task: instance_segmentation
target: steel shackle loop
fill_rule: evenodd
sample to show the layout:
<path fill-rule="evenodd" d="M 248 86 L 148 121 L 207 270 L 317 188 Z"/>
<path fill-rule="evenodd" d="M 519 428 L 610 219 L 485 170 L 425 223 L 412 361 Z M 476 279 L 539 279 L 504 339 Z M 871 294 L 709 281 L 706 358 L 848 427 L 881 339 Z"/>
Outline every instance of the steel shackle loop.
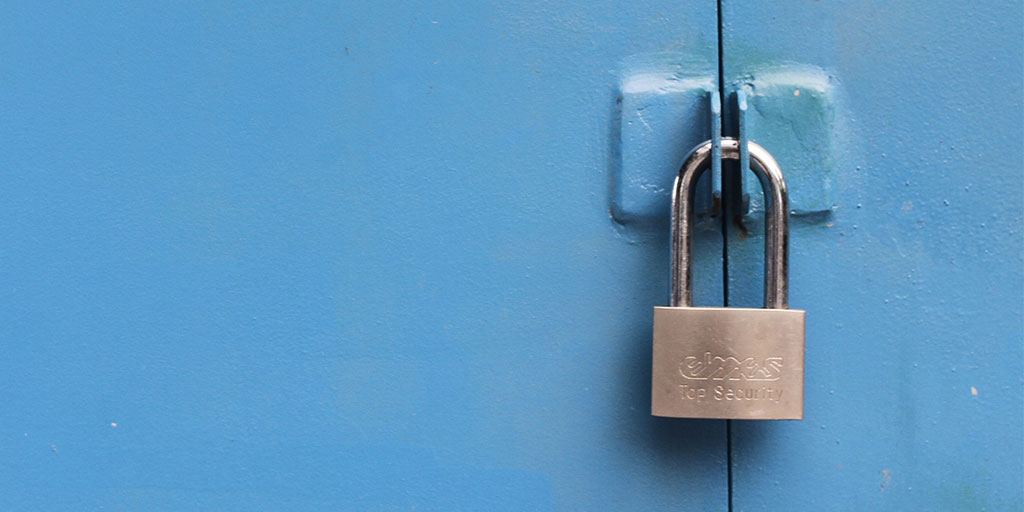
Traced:
<path fill-rule="evenodd" d="M 769 152 L 756 143 L 748 142 L 751 168 L 760 181 L 765 198 L 765 244 L 764 299 L 765 307 L 772 309 L 788 309 L 788 223 L 789 211 L 787 190 L 781 168 Z M 672 282 L 671 307 L 692 306 L 692 236 L 694 224 L 694 193 L 698 179 L 710 165 L 712 141 L 707 141 L 696 147 L 684 161 L 674 184 L 672 208 Z M 739 142 L 733 138 L 721 138 L 722 157 L 736 160 L 740 158 Z"/>

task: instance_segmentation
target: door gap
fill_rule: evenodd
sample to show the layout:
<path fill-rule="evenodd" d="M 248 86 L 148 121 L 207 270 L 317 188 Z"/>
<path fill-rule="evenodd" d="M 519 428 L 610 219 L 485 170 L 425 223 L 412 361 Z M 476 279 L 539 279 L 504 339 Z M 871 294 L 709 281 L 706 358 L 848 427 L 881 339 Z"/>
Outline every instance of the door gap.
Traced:
<path fill-rule="evenodd" d="M 729 105 L 730 99 L 726 94 L 724 66 L 723 0 L 716 0 L 717 29 L 718 71 L 718 85 L 722 108 L 721 127 L 723 137 L 732 135 L 727 120 L 731 118 Z M 722 200 L 720 212 L 722 243 L 722 272 L 723 306 L 729 306 L 728 241 L 728 221 L 732 210 L 730 189 L 722 182 L 721 187 Z M 727 508 L 729 512 L 733 512 L 733 473 L 732 440 L 732 421 L 726 419 L 727 495 Z M 728 174 L 723 164 L 723 181 Z"/>

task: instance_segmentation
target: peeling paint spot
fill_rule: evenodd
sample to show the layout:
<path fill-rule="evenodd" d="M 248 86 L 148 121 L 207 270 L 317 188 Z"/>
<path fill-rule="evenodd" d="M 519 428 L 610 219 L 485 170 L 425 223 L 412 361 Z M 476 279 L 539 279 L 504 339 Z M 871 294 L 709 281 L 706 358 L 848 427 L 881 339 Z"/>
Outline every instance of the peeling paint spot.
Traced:
<path fill-rule="evenodd" d="M 109 425 L 113 428 L 115 428 L 119 425 L 115 422 L 113 422 Z"/>
<path fill-rule="evenodd" d="M 971 390 L 972 397 L 973 396 L 978 396 L 978 390 L 974 387 L 972 385 Z"/>

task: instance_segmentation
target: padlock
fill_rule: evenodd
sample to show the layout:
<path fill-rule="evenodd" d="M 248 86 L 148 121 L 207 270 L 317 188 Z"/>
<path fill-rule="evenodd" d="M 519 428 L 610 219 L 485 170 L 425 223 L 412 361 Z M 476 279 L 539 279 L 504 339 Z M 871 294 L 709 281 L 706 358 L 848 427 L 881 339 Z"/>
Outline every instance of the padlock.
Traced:
<path fill-rule="evenodd" d="M 712 144 L 709 140 L 694 149 L 684 162 L 675 181 L 672 206 L 671 307 L 655 307 L 654 326 L 652 393 L 652 415 L 665 417 L 739 419 L 803 419 L 803 399 L 805 334 L 805 311 L 788 309 L 788 198 L 782 171 L 773 157 L 761 146 L 748 141 L 751 168 L 758 177 L 765 195 L 765 233 L 764 308 L 692 307 L 692 237 L 694 222 L 694 190 L 699 177 L 709 166 Z M 739 143 L 734 139 L 722 138 L 722 158 L 740 159 Z"/>

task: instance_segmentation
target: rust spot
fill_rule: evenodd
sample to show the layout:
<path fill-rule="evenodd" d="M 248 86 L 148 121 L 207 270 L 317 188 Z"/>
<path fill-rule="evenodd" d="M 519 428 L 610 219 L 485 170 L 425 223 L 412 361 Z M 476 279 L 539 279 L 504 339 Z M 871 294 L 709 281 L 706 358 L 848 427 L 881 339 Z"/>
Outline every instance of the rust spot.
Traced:
<path fill-rule="evenodd" d="M 737 231 L 737 236 L 740 241 L 745 240 L 749 235 L 749 230 L 745 226 L 743 222 L 743 215 L 733 215 L 733 224 Z"/>

